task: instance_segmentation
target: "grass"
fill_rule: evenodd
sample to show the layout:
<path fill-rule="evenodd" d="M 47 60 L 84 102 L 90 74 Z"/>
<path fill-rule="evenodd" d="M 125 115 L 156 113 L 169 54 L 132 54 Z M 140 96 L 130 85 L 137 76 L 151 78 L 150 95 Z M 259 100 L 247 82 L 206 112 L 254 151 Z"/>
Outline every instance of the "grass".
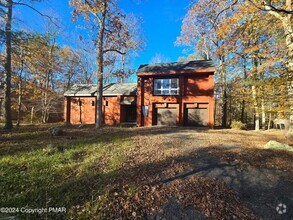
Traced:
<path fill-rule="evenodd" d="M 74 126 L 65 129 L 65 134 L 59 137 L 54 137 L 49 134 L 47 125 L 17 127 L 11 132 L 0 131 L 0 207 L 25 207 L 29 208 L 66 207 L 66 213 L 28 214 L 22 213 L 6 215 L 0 212 L 0 218 L 4 216 L 16 215 L 21 219 L 95 219 L 124 218 L 144 218 L 160 212 L 170 198 L 176 197 L 180 204 L 193 206 L 207 217 L 214 217 L 218 219 L 231 219 L 235 214 L 225 208 L 244 210 L 236 213 L 236 217 L 248 220 L 253 215 L 236 193 L 221 181 L 206 177 L 191 176 L 193 178 L 171 180 L 167 185 L 163 181 L 197 169 L 201 160 L 205 165 L 206 160 L 223 164 L 240 164 L 235 166 L 242 169 L 247 167 L 271 169 L 272 167 L 283 172 L 286 178 L 292 176 L 292 152 L 266 150 L 262 147 L 271 139 L 292 145 L 291 141 L 279 134 L 260 132 L 229 130 L 199 130 L 187 128 L 165 128 L 161 127 L 143 128 L 105 128 L 97 130 L 89 126 L 82 127 Z M 172 211 L 167 208 L 166 213 Z"/>
<path fill-rule="evenodd" d="M 28 128 L 24 128 L 21 131 L 4 134 L 1 138 L 0 151 L 0 207 L 20 207 L 38 208 L 47 207 L 66 207 L 68 210 L 77 205 L 83 204 L 104 193 L 104 187 L 112 181 L 115 175 L 115 171 L 123 161 L 125 159 L 124 154 L 133 147 L 129 139 L 113 136 L 106 135 L 100 136 L 81 136 L 74 140 L 68 141 L 63 139 L 50 137 L 45 128 L 41 127 L 39 131 L 34 131 Z M 48 142 L 53 146 L 59 147 L 53 150 L 47 147 Z M 38 218 L 38 215 L 32 217 Z"/>

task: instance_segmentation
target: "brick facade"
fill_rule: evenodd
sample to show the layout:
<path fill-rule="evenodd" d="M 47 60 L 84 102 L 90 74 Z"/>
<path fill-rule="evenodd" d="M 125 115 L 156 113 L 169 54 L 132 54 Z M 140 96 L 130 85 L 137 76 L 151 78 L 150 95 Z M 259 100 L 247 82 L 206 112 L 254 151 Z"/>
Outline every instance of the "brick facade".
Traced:
<path fill-rule="evenodd" d="M 137 72 L 138 80 L 137 84 L 133 83 L 110 84 L 105 86 L 103 94 L 103 121 L 105 125 L 118 125 L 125 122 L 136 122 L 137 126 L 167 125 L 190 126 L 203 126 L 213 128 L 214 124 L 214 75 L 215 69 L 211 61 L 205 61 L 197 61 L 162 64 L 141 65 Z M 86 124 L 94 124 L 96 120 L 96 85 L 75 84 L 70 90 L 65 93 L 65 108 L 64 112 L 66 121 L 75 124 L 83 123 Z M 156 87 L 161 86 L 154 91 L 156 81 Z"/>
<path fill-rule="evenodd" d="M 72 124 L 94 124 L 96 120 L 96 97 L 65 97 L 64 112 L 64 118 L 66 122 L 70 122 Z M 104 125 L 110 125 L 108 126 L 117 125 L 126 122 L 129 120 L 127 109 L 129 109 L 133 106 L 136 110 L 136 105 L 130 105 L 121 104 L 121 101 L 126 100 L 130 98 L 136 100 L 136 96 L 107 96 L 103 98 L 103 121 Z"/>
<path fill-rule="evenodd" d="M 208 125 L 211 129 L 214 125 L 214 72 L 205 72 L 183 73 L 177 74 L 176 72 L 171 74 L 164 74 L 142 73 L 138 74 L 137 105 L 137 126 L 148 126 L 157 125 L 158 109 L 165 108 L 176 109 L 176 125 L 182 126 L 187 125 L 186 116 L 188 109 L 207 109 Z M 179 78 L 179 95 L 154 95 L 154 79 L 158 78 Z M 142 106 L 148 106 L 148 116 L 144 117 L 142 113 Z"/>

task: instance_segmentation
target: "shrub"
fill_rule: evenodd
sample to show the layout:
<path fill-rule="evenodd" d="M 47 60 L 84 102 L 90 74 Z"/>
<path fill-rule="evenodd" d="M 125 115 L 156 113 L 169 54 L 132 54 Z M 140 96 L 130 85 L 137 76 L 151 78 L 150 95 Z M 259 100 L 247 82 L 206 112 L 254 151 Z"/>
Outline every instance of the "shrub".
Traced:
<path fill-rule="evenodd" d="M 242 121 L 232 121 L 231 127 L 233 128 L 231 129 L 244 130 L 246 129 L 246 124 L 241 122 Z"/>

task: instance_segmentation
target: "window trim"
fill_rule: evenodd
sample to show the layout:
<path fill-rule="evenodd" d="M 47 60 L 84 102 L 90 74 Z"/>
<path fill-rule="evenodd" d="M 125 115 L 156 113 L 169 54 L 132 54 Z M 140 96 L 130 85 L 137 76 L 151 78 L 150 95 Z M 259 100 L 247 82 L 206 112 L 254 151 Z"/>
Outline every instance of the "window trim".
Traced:
<path fill-rule="evenodd" d="M 155 78 L 153 82 L 153 95 L 156 96 L 176 96 L 180 95 L 180 91 L 179 78 L 159 78 Z M 162 82 L 165 80 L 169 80 L 169 88 L 163 88 L 164 83 Z M 161 80 L 161 87 L 156 89 L 155 86 L 156 88 L 156 80 Z M 172 88 L 172 80 L 174 80 L 175 79 L 177 82 L 177 88 Z M 163 94 L 163 91 L 169 91 L 168 94 Z M 172 94 L 171 91 L 176 91 L 176 94 Z M 161 93 L 156 93 L 156 91 L 161 91 Z"/>

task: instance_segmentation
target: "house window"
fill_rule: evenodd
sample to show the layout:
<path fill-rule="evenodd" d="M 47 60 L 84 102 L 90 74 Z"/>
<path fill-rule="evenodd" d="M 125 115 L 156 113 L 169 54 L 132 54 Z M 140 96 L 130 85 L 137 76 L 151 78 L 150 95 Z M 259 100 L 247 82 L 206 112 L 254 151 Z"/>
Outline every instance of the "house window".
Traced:
<path fill-rule="evenodd" d="M 177 78 L 173 78 L 171 79 L 155 79 L 154 82 L 154 95 L 179 95 L 179 79 Z"/>
<path fill-rule="evenodd" d="M 91 106 L 95 106 L 95 101 L 91 101 Z"/>

